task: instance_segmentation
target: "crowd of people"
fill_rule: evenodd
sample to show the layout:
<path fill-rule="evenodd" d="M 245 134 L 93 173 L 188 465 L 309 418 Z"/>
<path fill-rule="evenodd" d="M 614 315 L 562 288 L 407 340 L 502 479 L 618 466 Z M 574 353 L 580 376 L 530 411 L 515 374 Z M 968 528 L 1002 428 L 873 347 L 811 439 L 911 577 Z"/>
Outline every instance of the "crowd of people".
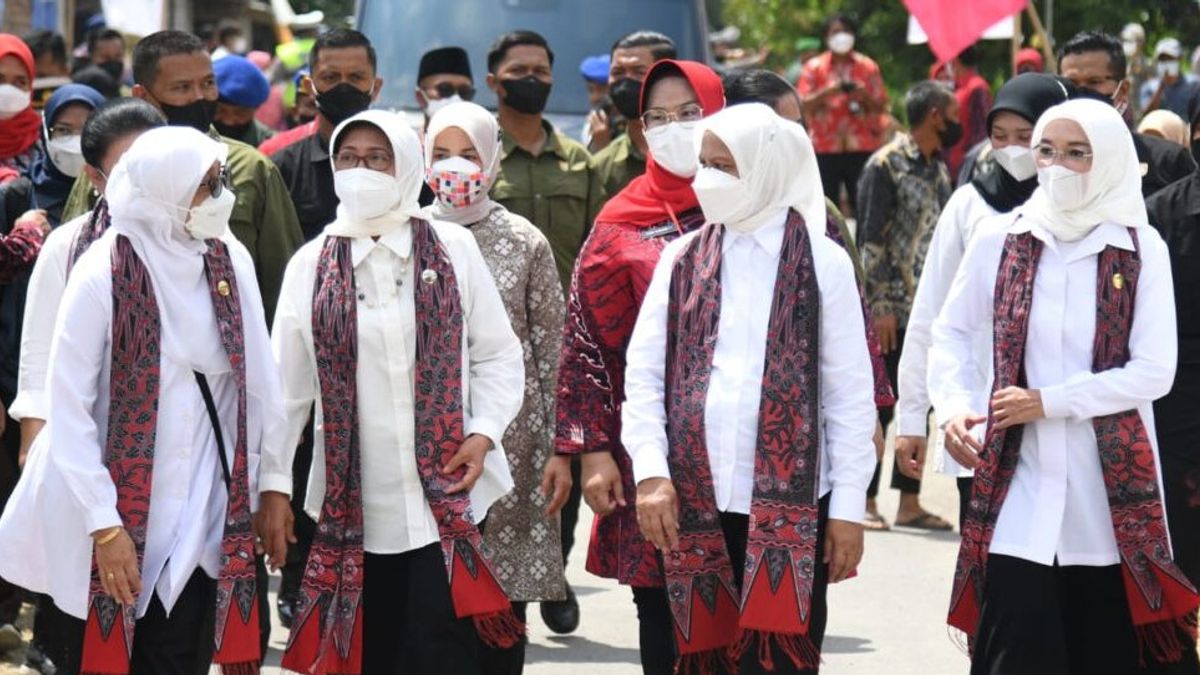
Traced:
<path fill-rule="evenodd" d="M 958 480 L 962 540 L 946 622 L 967 637 L 971 675 L 1200 674 L 1196 630 L 1200 565 L 1200 425 L 1192 407 L 1200 383 L 1194 129 L 1200 129 L 1200 87 L 1179 72 L 1179 41 L 1157 44 L 1158 80 L 1147 80 L 1141 28 L 1076 34 L 1059 49 L 1056 75 L 1027 49 L 994 97 L 969 49 L 905 92 L 903 125 L 893 119 L 877 63 L 855 49 L 857 22 L 840 14 L 825 22 L 825 50 L 806 61 L 794 81 L 756 67 L 719 72 L 678 56 L 670 37 L 645 29 L 617 38 L 603 65 L 583 63 L 598 104 L 579 142 L 543 116 L 554 79 L 554 49 L 542 35 L 522 30 L 499 35 L 485 57 L 496 113 L 479 106 L 468 51 L 452 45 L 429 50 L 415 67 L 423 124 L 372 106 L 396 64 L 383 64 L 362 32 L 338 28 L 305 38 L 305 56 L 254 57 L 241 33 L 158 32 L 135 43 L 126 70 L 124 37 L 94 25 L 70 82 L 61 37 L 0 35 L 0 389 L 7 423 L 0 422 L 0 650 L 25 646 L 15 623 L 23 602 L 36 604 L 29 666 L 62 673 L 258 673 L 273 618 L 291 631 L 281 663 L 293 673 L 522 673 L 530 602 L 555 633 L 576 631 L 582 609 L 564 575 L 583 501 L 595 512 L 585 569 L 631 588 L 643 673 L 817 673 L 828 614 L 827 587 L 856 575 L 867 529 L 953 527 L 919 501 L 926 459 Z M 876 508 L 886 435 L 894 420 L 898 511 L 891 524 Z M 285 96 L 263 72 L 290 58 Z M 282 575 L 276 607 L 267 605 L 268 568 Z M 110 89 L 79 77 L 90 70 L 118 83 Z"/>

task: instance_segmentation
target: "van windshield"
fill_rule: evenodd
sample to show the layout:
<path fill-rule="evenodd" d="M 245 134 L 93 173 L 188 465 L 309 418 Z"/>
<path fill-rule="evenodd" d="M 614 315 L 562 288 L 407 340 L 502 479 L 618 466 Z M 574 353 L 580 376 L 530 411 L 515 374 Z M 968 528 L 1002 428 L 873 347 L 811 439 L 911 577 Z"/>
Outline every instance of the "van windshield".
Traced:
<path fill-rule="evenodd" d="M 579 66 L 584 57 L 608 53 L 614 40 L 630 32 L 642 29 L 660 31 L 675 40 L 680 58 L 706 61 L 707 50 L 703 0 L 438 0 L 359 0 L 358 28 L 368 36 L 378 53 L 379 74 L 385 82 L 377 107 L 416 109 L 415 80 L 420 58 L 427 50 L 443 46 L 461 46 L 469 52 L 476 91 L 475 102 L 494 109 L 496 98 L 486 87 L 486 54 L 493 41 L 502 33 L 517 29 L 535 30 L 546 38 L 555 56 L 553 90 L 546 109 L 549 113 L 580 115 L 588 112 L 588 99 Z"/>

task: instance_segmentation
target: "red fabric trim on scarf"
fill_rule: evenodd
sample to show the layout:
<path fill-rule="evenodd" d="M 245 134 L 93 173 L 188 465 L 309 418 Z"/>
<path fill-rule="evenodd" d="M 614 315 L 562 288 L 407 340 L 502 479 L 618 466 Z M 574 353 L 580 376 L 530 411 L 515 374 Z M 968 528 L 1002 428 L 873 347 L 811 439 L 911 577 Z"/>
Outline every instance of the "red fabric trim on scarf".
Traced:
<path fill-rule="evenodd" d="M 647 156 L 646 172 L 632 180 L 621 192 L 609 199 L 596 218 L 597 223 L 631 224 L 641 227 L 658 225 L 669 219 L 671 214 L 679 214 L 697 207 L 698 202 L 691 188 L 692 179 L 676 176 L 657 164 L 651 156 Z M 643 81 L 648 81 L 661 70 L 674 70 L 686 79 L 696 95 L 706 117 L 724 108 L 724 92 L 720 76 L 707 66 L 698 62 L 678 60 L 662 60 L 654 64 Z M 641 110 L 645 109 L 646 87 L 641 90 Z"/>

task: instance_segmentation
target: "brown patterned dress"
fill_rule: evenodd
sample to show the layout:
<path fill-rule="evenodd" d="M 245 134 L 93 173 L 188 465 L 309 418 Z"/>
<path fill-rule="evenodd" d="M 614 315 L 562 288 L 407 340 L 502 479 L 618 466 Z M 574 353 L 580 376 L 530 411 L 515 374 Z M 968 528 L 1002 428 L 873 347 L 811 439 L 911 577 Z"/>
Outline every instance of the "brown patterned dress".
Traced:
<path fill-rule="evenodd" d="M 484 527 L 484 541 L 503 588 L 514 602 L 566 599 L 558 517 L 548 518 L 543 514 L 546 502 L 540 490 L 542 470 L 553 451 L 555 396 L 564 312 L 564 300 L 553 253 L 546 237 L 526 219 L 498 205 L 481 221 L 468 225 L 495 280 L 515 333 L 523 345 L 526 380 L 525 398 L 521 411 L 505 433 L 502 443 L 514 478 L 514 490 L 490 508 Z"/>

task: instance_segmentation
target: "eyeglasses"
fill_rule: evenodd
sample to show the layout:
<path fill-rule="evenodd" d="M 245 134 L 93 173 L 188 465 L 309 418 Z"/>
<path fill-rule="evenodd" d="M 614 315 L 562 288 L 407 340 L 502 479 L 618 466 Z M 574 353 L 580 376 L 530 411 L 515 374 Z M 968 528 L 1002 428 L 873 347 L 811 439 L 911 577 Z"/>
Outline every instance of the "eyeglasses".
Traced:
<path fill-rule="evenodd" d="M 48 136 L 52 139 L 67 136 L 79 135 L 80 131 L 67 125 L 57 124 L 48 129 Z"/>
<path fill-rule="evenodd" d="M 649 130 L 654 128 L 663 126 L 673 121 L 687 123 L 696 122 L 703 118 L 703 109 L 697 103 L 691 103 L 684 106 L 673 113 L 657 108 L 648 110 L 641 115 L 641 120 L 645 129 Z"/>
<path fill-rule="evenodd" d="M 447 82 L 443 82 L 430 89 L 424 89 L 427 98 L 446 99 L 450 98 L 457 94 L 463 101 L 472 101 L 477 90 L 472 85 L 462 85 L 457 87 Z M 430 95 L 436 93 L 436 97 Z"/>
<path fill-rule="evenodd" d="M 218 198 L 222 193 L 224 189 L 232 189 L 231 179 L 228 170 L 226 166 L 221 166 L 217 174 L 203 181 L 201 185 L 207 188 L 211 198 Z"/>
<path fill-rule="evenodd" d="M 1036 146 L 1033 150 L 1036 162 L 1044 166 L 1049 166 L 1057 161 L 1065 165 L 1085 166 L 1089 164 L 1094 154 L 1091 150 L 1080 147 L 1071 147 L 1065 150 L 1059 150 L 1048 144 L 1043 143 Z"/>
<path fill-rule="evenodd" d="M 337 170 L 345 170 L 364 166 L 371 170 L 383 172 L 389 171 L 393 165 L 393 156 L 389 153 L 380 151 L 372 152 L 365 156 L 360 156 L 349 150 L 344 150 L 337 153 L 334 158 L 334 165 Z"/>

